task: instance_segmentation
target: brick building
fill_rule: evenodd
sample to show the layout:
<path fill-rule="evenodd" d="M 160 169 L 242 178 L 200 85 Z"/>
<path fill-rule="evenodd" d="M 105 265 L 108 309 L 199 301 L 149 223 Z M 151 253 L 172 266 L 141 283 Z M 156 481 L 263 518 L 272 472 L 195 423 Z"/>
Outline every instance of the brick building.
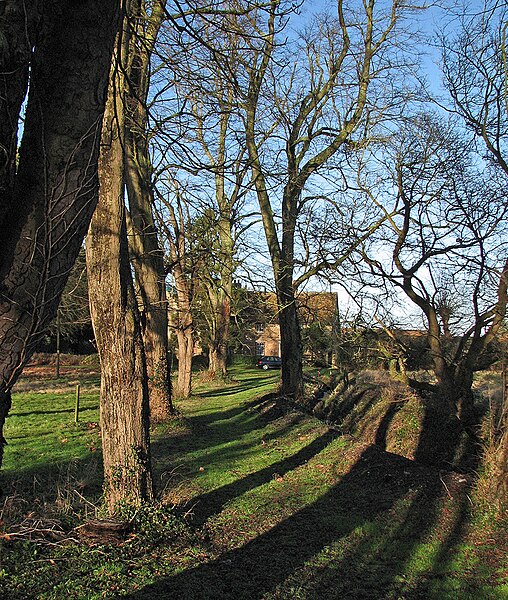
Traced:
<path fill-rule="evenodd" d="M 336 292 L 303 292 L 297 296 L 297 307 L 299 315 L 306 356 L 328 362 L 332 361 L 333 348 L 338 324 L 338 301 Z M 243 325 L 242 338 L 242 344 L 244 348 L 248 348 L 250 354 L 257 355 L 280 356 L 280 330 L 278 322 L 276 294 L 269 292 L 246 291 L 247 301 L 242 320 Z"/>

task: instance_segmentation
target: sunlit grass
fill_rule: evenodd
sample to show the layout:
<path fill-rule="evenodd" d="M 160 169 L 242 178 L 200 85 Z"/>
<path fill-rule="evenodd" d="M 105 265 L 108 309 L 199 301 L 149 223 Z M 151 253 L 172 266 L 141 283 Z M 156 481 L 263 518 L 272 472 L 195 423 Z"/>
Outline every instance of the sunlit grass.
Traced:
<path fill-rule="evenodd" d="M 100 446 L 97 424 L 98 420 L 99 399 L 97 394 L 82 394 L 80 400 L 79 421 L 75 424 L 75 393 L 56 393 L 32 393 L 14 394 L 10 413 L 5 426 L 5 435 L 8 440 L 3 467 L 4 472 L 18 473 L 25 470 L 33 470 L 43 466 L 57 465 L 72 460 L 85 458 Z"/>

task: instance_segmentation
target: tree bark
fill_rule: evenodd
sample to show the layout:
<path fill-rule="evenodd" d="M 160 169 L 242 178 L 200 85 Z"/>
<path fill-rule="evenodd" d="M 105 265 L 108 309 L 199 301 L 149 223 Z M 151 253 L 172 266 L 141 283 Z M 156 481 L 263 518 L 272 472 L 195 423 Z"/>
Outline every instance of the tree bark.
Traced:
<path fill-rule="evenodd" d="M 222 172 L 216 184 L 219 209 L 218 234 L 220 246 L 216 259 L 218 266 L 219 280 L 210 282 L 208 291 L 212 312 L 212 327 L 209 354 L 209 373 L 215 376 L 227 377 L 227 360 L 231 313 L 231 304 L 233 269 L 234 243 L 231 228 L 231 218 L 232 208 L 226 196 L 224 186 L 224 176 Z"/>
<path fill-rule="evenodd" d="M 278 287 L 279 320 L 280 330 L 282 370 L 281 371 L 281 394 L 292 398 L 298 401 L 303 400 L 304 395 L 303 372 L 303 365 L 302 361 L 303 351 L 300 324 L 297 312 L 296 301 L 292 286 Z"/>
<path fill-rule="evenodd" d="M 162 421 L 172 413 L 170 372 L 168 361 L 168 311 L 163 260 L 152 215 L 153 195 L 147 184 L 149 177 L 148 173 L 143 174 L 140 160 L 146 160 L 147 156 L 139 157 L 139 146 L 130 135 L 127 143 L 128 155 L 126 165 L 126 176 L 129 199 L 131 231 L 129 237 L 131 244 L 131 255 L 139 291 L 143 313 L 143 334 L 149 379 L 150 412 L 153 421 Z M 138 160 L 134 158 L 137 154 Z"/>
<path fill-rule="evenodd" d="M 171 383 L 168 359 L 168 309 L 165 284 L 165 273 L 163 261 L 163 251 L 160 245 L 153 215 L 154 196 L 151 186 L 152 168 L 147 139 L 148 133 L 147 102 L 151 56 L 164 15 L 164 2 L 154 2 L 149 16 L 144 2 L 136 0 L 136 13 L 131 21 L 134 32 L 127 57 L 129 82 L 126 91 L 126 181 L 129 201 L 131 229 L 129 233 L 132 260 L 143 311 L 143 335 L 149 380 L 150 409 L 152 421 L 162 421 L 172 413 L 171 396 Z"/>
<path fill-rule="evenodd" d="M 175 391 L 175 396 L 179 398 L 186 398 L 190 396 L 192 389 L 192 362 L 194 347 L 191 318 L 190 320 L 188 315 L 179 315 L 179 320 L 177 332 L 178 350 L 178 372 L 177 383 Z"/>
<path fill-rule="evenodd" d="M 176 184 L 175 188 L 176 206 L 171 203 L 167 203 L 169 222 L 164 225 L 169 246 L 172 267 L 171 267 L 176 289 L 176 328 L 178 347 L 178 373 L 175 396 L 181 398 L 186 398 L 191 395 L 192 377 L 192 361 L 194 350 L 194 328 L 191 308 L 194 296 L 193 265 L 193 257 L 188 255 L 188 231 L 189 215 L 185 213 L 183 202 Z"/>
<path fill-rule="evenodd" d="M 99 201 L 92 220 L 86 246 L 91 315 L 101 364 L 101 391 L 100 418 L 104 467 L 104 483 L 105 503 L 112 514 L 121 503 L 136 505 L 153 499 L 150 453 L 149 422 L 149 405 L 146 364 L 139 316 L 132 278 L 128 249 L 124 195 L 124 103 L 121 95 L 125 88 L 123 71 L 114 60 L 111 72 L 110 88 L 103 126 L 99 164 Z M 124 35 L 123 49 L 128 45 Z"/>
<path fill-rule="evenodd" d="M 0 176 L 0 238 L 3 242 L 0 257 L 0 445 L 3 445 L 3 422 L 9 410 L 11 389 L 55 313 L 64 287 L 85 235 L 97 199 L 97 157 L 112 49 L 118 25 L 118 2 L 114 0 L 84 0 L 78 3 L 67 0 L 37 2 L 9 0 L 0 5 L 0 28 L 8 47 L 3 55 L 0 101 L 0 145 L 6 153 Z M 30 84 L 17 172 L 14 176 L 16 133 L 21 104 L 26 93 L 28 67 L 30 71 Z"/>
<path fill-rule="evenodd" d="M 192 293 L 186 280 L 186 277 L 178 262 L 175 266 L 173 274 L 175 279 L 177 298 L 177 322 L 176 326 L 178 347 L 178 371 L 177 382 L 175 392 L 176 397 L 182 398 L 186 398 L 190 396 L 192 389 L 192 360 L 194 352 L 194 336 L 193 321 L 191 309 L 191 297 Z M 174 246 L 172 243 L 172 252 L 174 257 Z"/>
<path fill-rule="evenodd" d="M 222 289 L 215 290 L 215 296 L 212 302 L 212 309 L 213 313 L 212 322 L 212 332 L 209 353 L 209 373 L 214 376 L 227 377 L 227 363 L 229 332 L 231 313 L 230 294 Z"/>

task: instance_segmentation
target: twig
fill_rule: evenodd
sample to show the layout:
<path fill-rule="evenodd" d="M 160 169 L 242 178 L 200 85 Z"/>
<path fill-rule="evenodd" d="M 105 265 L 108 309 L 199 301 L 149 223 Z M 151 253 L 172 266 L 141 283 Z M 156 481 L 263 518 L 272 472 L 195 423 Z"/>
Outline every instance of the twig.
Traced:
<path fill-rule="evenodd" d="M 440 473 L 439 476 L 440 480 L 442 483 L 448 494 L 449 498 L 453 498 L 447 486 Z"/>

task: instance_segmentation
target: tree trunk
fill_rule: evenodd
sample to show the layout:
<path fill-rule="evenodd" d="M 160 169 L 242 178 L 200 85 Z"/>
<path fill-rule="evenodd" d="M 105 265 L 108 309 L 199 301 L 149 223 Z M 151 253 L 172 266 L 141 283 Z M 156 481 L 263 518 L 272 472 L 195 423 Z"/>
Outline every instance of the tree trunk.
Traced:
<path fill-rule="evenodd" d="M 184 275 L 177 264 L 174 272 L 177 294 L 177 323 L 178 359 L 178 374 L 175 395 L 180 398 L 186 398 L 190 396 L 192 383 L 192 360 L 194 352 L 194 341 L 193 320 L 191 310 L 191 293 Z"/>
<path fill-rule="evenodd" d="M 143 313 L 143 335 L 149 380 L 150 409 L 152 421 L 163 421 L 172 413 L 171 394 L 171 383 L 168 359 L 168 308 L 166 295 L 164 267 L 152 213 L 153 197 L 148 184 L 150 180 L 147 172 L 142 173 L 141 161 L 148 160 L 147 155 L 139 157 L 140 148 L 129 135 L 126 174 L 132 228 L 129 237 L 131 241 L 131 254 L 142 304 Z"/>
<path fill-rule="evenodd" d="M 231 314 L 231 305 L 233 270 L 234 244 L 231 221 L 232 207 L 225 193 L 225 178 L 223 172 L 216 179 L 216 193 L 219 210 L 218 231 L 220 246 L 217 259 L 219 266 L 220 279 L 209 292 L 211 296 L 212 314 L 213 325 L 209 356 L 209 372 L 216 376 L 226 377 L 227 373 L 227 360 Z M 223 154 L 221 154 L 221 166 L 224 160 Z M 225 142 L 225 134 L 222 141 Z"/>
<path fill-rule="evenodd" d="M 175 396 L 181 398 L 186 398 L 191 394 L 192 362 L 194 347 L 194 340 L 193 319 L 191 309 L 194 293 L 193 273 L 186 270 L 193 259 L 187 255 L 187 227 L 189 220 L 186 216 L 179 193 L 176 186 L 176 206 L 172 204 L 167 205 L 171 227 L 167 227 L 167 239 L 169 244 L 173 275 L 176 289 L 176 329 L 178 345 L 178 375 Z"/>
<path fill-rule="evenodd" d="M 178 372 L 177 383 L 175 392 L 175 396 L 179 398 L 186 398 L 190 396 L 192 389 L 192 362 L 194 347 L 192 329 L 191 323 L 186 327 L 180 324 L 177 331 L 178 349 Z"/>
<path fill-rule="evenodd" d="M 303 365 L 302 361 L 303 351 L 303 346 L 301 336 L 301 332 L 294 293 L 291 285 L 287 286 L 279 284 L 277 292 L 278 298 L 279 323 L 280 327 L 281 351 L 282 366 L 281 373 L 281 394 L 292 398 L 297 401 L 302 401 L 304 396 L 303 377 Z"/>
<path fill-rule="evenodd" d="M 225 377 L 227 374 L 227 358 L 229 334 L 231 312 L 230 297 L 221 289 L 215 291 L 215 296 L 212 303 L 213 318 L 212 333 L 209 351 L 209 373 L 215 376 Z"/>
<path fill-rule="evenodd" d="M 262 171 L 254 134 L 255 112 L 253 108 L 248 114 L 246 133 L 246 138 L 253 177 L 255 185 L 274 274 L 277 297 L 281 342 L 281 393 L 296 400 L 303 400 L 303 346 L 293 284 L 294 236 L 296 221 L 295 207 L 298 199 L 298 191 L 291 195 L 286 188 L 284 192 L 283 211 L 283 221 L 285 225 L 282 235 L 282 244 L 279 244 L 278 237 L 265 179 Z"/>
<path fill-rule="evenodd" d="M 91 313 L 101 366 L 101 393 L 100 418 L 104 464 L 105 500 L 110 513 L 114 513 L 120 503 L 138 505 L 153 498 L 150 457 L 148 384 L 145 359 L 139 315 L 135 296 L 129 259 L 123 190 L 124 186 L 123 167 L 124 123 L 123 100 L 120 94 L 124 89 L 123 72 L 114 63 L 111 73 L 110 90 L 104 120 L 99 161 L 99 200 L 87 240 L 87 262 Z"/>
<path fill-rule="evenodd" d="M 448 367 L 444 372 L 438 375 L 438 393 L 444 402 L 451 414 L 459 420 L 461 425 L 468 434 L 475 439 L 477 438 L 476 429 L 479 424 L 479 415 L 474 405 L 474 397 L 472 389 L 473 381 L 473 370 L 460 365 L 454 369 Z"/>
<path fill-rule="evenodd" d="M 0 441 L 3 446 L 3 422 L 10 406 L 10 390 L 56 312 L 60 297 L 85 235 L 97 199 L 97 153 L 112 51 L 118 24 L 118 6 L 115 0 L 84 0 L 78 3 L 67 0 L 46 0 L 40 3 L 9 0 L 0 5 L 0 29 L 9 47 L 3 55 L 0 102 L 0 143 L 7 160 L 0 175 L 0 237 L 2 244 L 0 255 Z M 17 171 L 14 177 L 16 131 L 20 107 L 25 95 L 28 68 L 30 68 L 30 85 Z M 33 16 L 36 7 L 41 13 Z"/>
<path fill-rule="evenodd" d="M 143 335 L 149 380 L 150 409 L 152 421 L 162 421 L 172 413 L 171 399 L 171 383 L 168 359 L 168 310 L 165 283 L 165 273 L 163 261 L 163 251 L 160 245 L 153 215 L 154 200 L 151 185 L 152 168 L 148 145 L 148 124 L 146 103 L 148 94 L 151 55 L 164 17 L 163 1 L 152 3 L 150 15 L 144 0 L 135 0 L 134 14 L 130 24 L 134 32 L 125 61 L 129 79 L 126 91 L 126 181 L 130 208 L 131 230 L 128 235 L 131 246 L 131 258 L 133 262 L 139 294 L 141 298 L 143 314 Z"/>

